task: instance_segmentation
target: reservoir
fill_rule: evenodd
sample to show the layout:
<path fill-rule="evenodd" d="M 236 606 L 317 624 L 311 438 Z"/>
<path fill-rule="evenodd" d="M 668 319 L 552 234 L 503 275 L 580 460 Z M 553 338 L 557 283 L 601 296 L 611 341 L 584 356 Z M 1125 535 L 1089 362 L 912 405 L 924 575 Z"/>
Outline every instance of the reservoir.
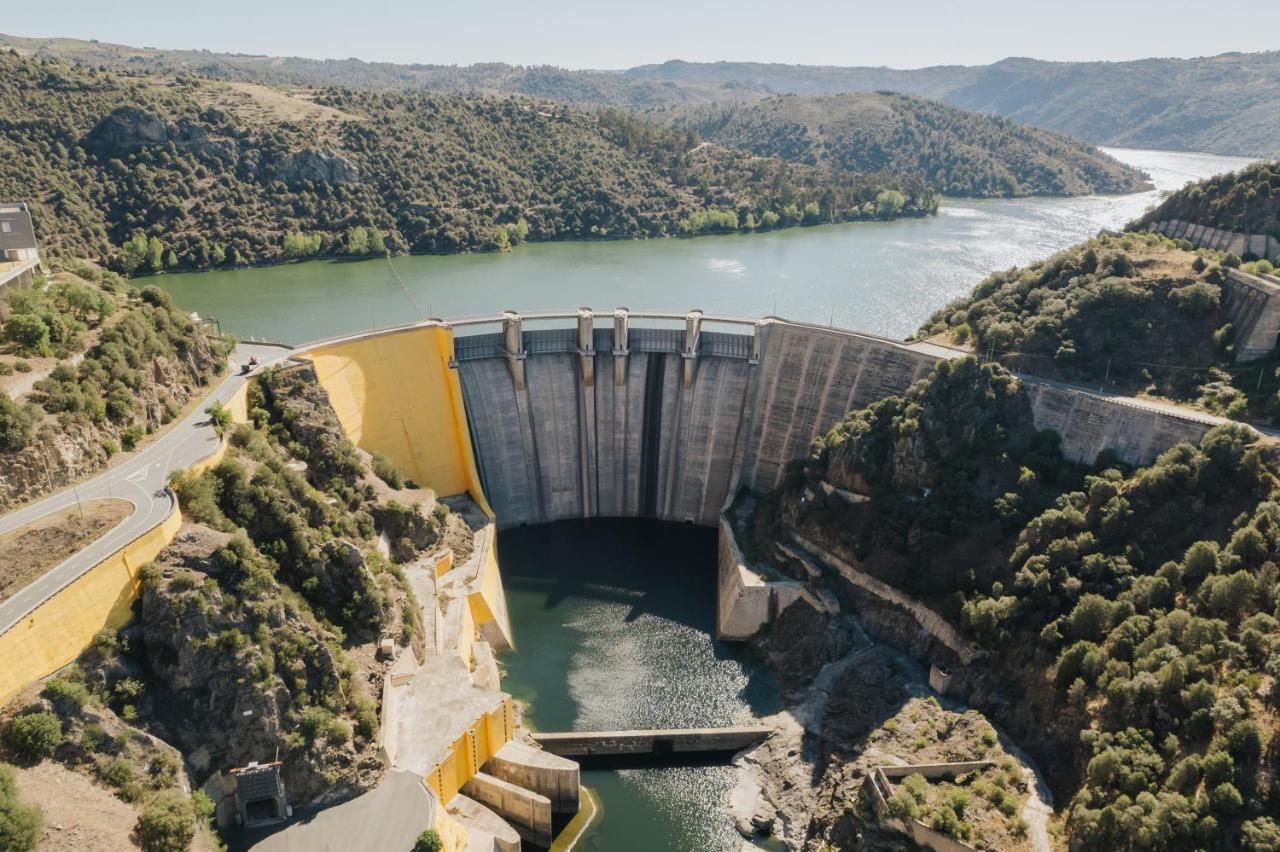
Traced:
<path fill-rule="evenodd" d="M 1206 155 L 1116 149 L 1110 153 L 1150 173 L 1157 190 L 1132 195 L 998 200 L 944 199 L 938 217 L 879 223 L 853 223 L 699 238 L 525 244 L 505 254 L 400 257 L 392 260 L 404 287 L 385 260 L 316 261 L 265 268 L 165 275 L 157 280 L 184 308 L 217 318 L 230 333 L 297 343 L 435 316 L 453 318 L 521 310 L 628 307 L 638 310 L 690 310 L 754 317 L 771 314 L 895 337 L 910 335 L 935 310 L 968 291 L 990 272 L 1038 260 L 1107 229 L 1118 229 L 1158 200 L 1160 192 L 1178 188 L 1189 181 L 1243 166 L 1249 160 Z"/>
<path fill-rule="evenodd" d="M 524 245 L 509 253 L 346 262 L 318 261 L 269 268 L 171 275 L 156 279 L 183 307 L 218 319 L 227 332 L 295 343 L 433 316 L 452 317 L 575 307 L 689 310 L 753 317 L 770 314 L 897 337 L 909 336 L 934 311 L 967 292 L 991 271 L 1033 262 L 1107 229 L 1119 229 L 1170 190 L 1189 181 L 1243 166 L 1245 159 L 1181 153 L 1115 150 L 1112 154 L 1151 173 L 1157 191 L 1124 196 L 998 200 L 946 199 L 937 218 L 799 228 L 760 234 L 639 241 L 571 242 Z M 776 687 L 741 648 L 714 641 L 715 533 L 709 529 L 639 520 L 596 519 L 510 529 L 500 534 L 499 545 L 516 650 L 503 655 L 504 687 L 526 706 L 526 721 L 540 730 L 736 725 L 778 709 Z M 605 814 L 576 849 L 603 852 L 686 850 L 737 852 L 742 844 L 724 810 L 735 773 L 725 766 L 584 771 L 583 782 L 599 791 Z"/>

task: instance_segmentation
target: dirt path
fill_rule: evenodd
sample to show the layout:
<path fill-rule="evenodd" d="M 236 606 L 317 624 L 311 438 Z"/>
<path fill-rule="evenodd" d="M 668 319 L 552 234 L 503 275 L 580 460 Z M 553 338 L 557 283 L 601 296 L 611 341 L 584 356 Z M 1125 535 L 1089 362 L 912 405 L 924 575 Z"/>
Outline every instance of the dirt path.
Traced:
<path fill-rule="evenodd" d="M 83 518 L 79 509 L 71 508 L 46 517 L 0 537 L 0 553 L 4 554 L 3 565 L 0 569 L 0 603 L 113 528 L 132 512 L 133 506 L 126 500 L 94 500 L 83 504 Z"/>
<path fill-rule="evenodd" d="M 16 769 L 15 774 L 20 795 L 24 802 L 40 804 L 44 812 L 44 830 L 36 852 L 113 852 L 138 848 L 130 836 L 138 815 L 133 806 L 119 799 L 107 789 L 53 761 L 45 761 L 33 767 Z"/>

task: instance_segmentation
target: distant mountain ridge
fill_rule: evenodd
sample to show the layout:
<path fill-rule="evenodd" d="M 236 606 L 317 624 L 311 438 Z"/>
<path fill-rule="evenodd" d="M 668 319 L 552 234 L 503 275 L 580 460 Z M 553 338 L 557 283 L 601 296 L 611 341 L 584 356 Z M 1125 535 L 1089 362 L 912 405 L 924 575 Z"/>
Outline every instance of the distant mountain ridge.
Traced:
<path fill-rule="evenodd" d="M 440 90 L 470 94 L 515 93 L 580 103 L 649 107 L 662 105 L 753 102 L 777 94 L 823 95 L 856 92 L 892 91 L 940 100 L 948 104 L 1066 133 L 1099 144 L 1271 157 L 1280 155 L 1280 51 L 1249 54 L 1233 53 L 1193 59 L 1157 58 L 1120 62 L 1052 62 L 1016 57 L 983 66 L 937 66 L 913 70 L 866 67 L 811 66 L 739 62 L 695 63 L 676 60 L 619 71 L 574 71 L 549 66 L 525 67 L 495 63 L 455 66 L 310 59 L 130 47 L 72 39 L 43 39 L 0 35 L 0 47 L 122 70 L 179 73 L 183 71 L 230 80 L 306 86 L 338 85 L 355 87 Z"/>
<path fill-rule="evenodd" d="M 884 172 L 922 178 L 945 195 L 972 197 L 1004 197 L 1136 192 L 1152 187 L 1142 174 L 1083 142 L 1052 131 L 1017 124 L 1007 119 L 980 114 L 917 97 L 880 92 L 818 96 L 789 95 L 741 105 L 669 108 L 650 115 L 709 140 L 764 156 L 854 171 Z"/>

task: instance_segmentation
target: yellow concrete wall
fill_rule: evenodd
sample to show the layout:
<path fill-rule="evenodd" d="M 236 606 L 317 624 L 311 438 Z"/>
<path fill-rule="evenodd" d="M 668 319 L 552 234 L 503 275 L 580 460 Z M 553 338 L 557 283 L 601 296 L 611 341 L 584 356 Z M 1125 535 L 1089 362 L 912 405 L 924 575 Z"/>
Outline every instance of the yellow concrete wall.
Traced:
<path fill-rule="evenodd" d="M 120 629 L 132 618 L 131 607 L 141 588 L 137 570 L 152 559 L 170 542 L 182 523 L 176 507 L 162 523 L 107 558 L 46 602 L 0 637 L 0 704 L 4 703 L 25 686 L 51 674 L 74 660 L 89 647 L 95 635 L 105 627 Z"/>
<path fill-rule="evenodd" d="M 382 454 L 419 485 L 431 488 L 443 496 L 466 492 L 491 515 L 483 494 L 474 458 L 457 373 L 448 366 L 455 350 L 451 328 L 426 326 L 323 346 L 301 355 L 312 360 L 317 374 L 348 437 L 361 449 Z"/>
<path fill-rule="evenodd" d="M 96 634 L 104 628 L 120 629 L 132 618 L 132 605 L 140 592 L 138 569 L 155 558 L 176 534 L 183 520 L 176 506 L 162 523 L 108 557 L 54 596 L 0 637 L 0 706 L 27 685 L 49 675 L 73 661 L 88 648 Z M 247 382 L 235 392 L 227 403 L 235 423 L 247 422 Z M 225 438 L 213 455 L 189 468 L 198 472 L 217 464 L 225 454 L 227 444 Z"/>
<path fill-rule="evenodd" d="M 246 382 L 230 397 L 225 407 L 231 412 L 233 425 L 249 422 L 247 411 L 247 397 L 248 383 Z M 211 469 L 224 459 L 228 446 L 228 436 L 224 435 L 223 439 L 215 452 L 206 458 L 197 462 L 186 469 L 188 473 L 199 474 Z"/>
<path fill-rule="evenodd" d="M 479 770 L 514 734 L 514 710 L 511 697 L 505 695 L 502 704 L 493 711 L 482 715 L 450 748 L 450 754 L 425 779 L 440 801 L 447 804 Z"/>
<path fill-rule="evenodd" d="M 497 552 L 496 538 L 490 529 L 484 561 L 481 570 L 479 589 L 468 596 L 468 603 L 474 623 L 479 626 L 495 622 L 508 648 L 515 647 L 509 621 Z M 504 650 L 500 646 L 496 650 Z"/>

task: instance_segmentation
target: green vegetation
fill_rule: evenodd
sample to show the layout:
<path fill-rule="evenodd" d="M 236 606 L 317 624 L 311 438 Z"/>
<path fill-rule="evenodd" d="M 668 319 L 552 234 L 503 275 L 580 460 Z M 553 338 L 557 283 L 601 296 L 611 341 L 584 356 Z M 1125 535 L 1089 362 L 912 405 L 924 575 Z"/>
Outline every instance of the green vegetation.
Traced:
<path fill-rule="evenodd" d="M 823 95 L 856 92 L 892 91 L 932 98 L 959 107 L 1069 134 L 1102 145 L 1268 156 L 1276 155 L 1275 118 L 1280 105 L 1280 53 L 1233 53 L 1189 59 L 1154 58 L 1123 62 L 1051 62 L 1012 57 L 989 65 L 928 67 L 915 70 L 741 62 L 696 63 L 677 60 L 629 69 L 621 73 L 487 63 L 462 67 L 424 64 L 402 65 L 348 59 L 339 61 L 132 47 L 64 38 L 47 39 L 0 36 L 0 44 L 93 66 L 104 66 L 131 72 L 197 74 L 223 79 L 296 86 L 345 86 L 376 89 L 515 93 L 570 102 L 650 107 L 659 105 L 749 102 L 777 94 Z"/>
<path fill-rule="evenodd" d="M 1044 451 L 1046 438 L 1029 435 L 1030 406 L 1017 384 L 998 368 L 969 361 L 942 365 L 900 399 L 886 400 L 850 416 L 816 444 L 814 454 L 771 502 L 762 502 L 756 533 L 776 536 L 769 525 L 796 526 L 830 543 L 864 569 L 925 596 L 989 655 L 970 667 L 990 693 L 990 709 L 1034 753 L 1060 792 L 1068 843 L 1085 848 L 1196 848 L 1225 839 L 1266 837 L 1274 826 L 1245 821 L 1280 808 L 1280 785 L 1275 784 L 1280 664 L 1280 490 L 1272 451 L 1240 425 L 1211 430 L 1197 446 L 1181 443 L 1135 472 L 1103 467 L 1082 477 Z M 870 503 L 799 500 L 819 480 L 874 496 Z M 961 814 L 935 816 L 944 831 L 959 830 Z M 940 503 L 931 498 L 943 488 L 950 496 Z"/>
<path fill-rule="evenodd" d="M 316 256 L 366 256 L 400 252 L 431 253 L 505 249 L 520 241 L 602 237 L 651 237 L 684 233 L 680 222 L 704 210 L 729 210 L 745 219 L 811 203 L 821 206 L 823 222 L 856 219 L 887 188 L 907 199 L 899 215 L 925 215 L 934 209 L 933 194 L 919 180 L 854 174 L 757 158 L 721 146 L 700 144 L 692 134 L 656 128 L 617 110 L 578 112 L 523 98 L 468 98 L 456 95 L 329 88 L 300 96 L 268 91 L 255 96 L 195 77 L 145 77 L 0 54 L 0 136 L 8 153 L 0 162 L 0 196 L 30 199 L 41 244 L 53 255 L 97 258 L 127 275 L 219 267 Z M 29 198 L 33 182 L 49 189 L 43 198 Z"/>
<path fill-rule="evenodd" d="M 1156 208 L 1129 226 L 1129 230 L 1143 230 L 1158 222 L 1175 219 L 1238 233 L 1267 235 L 1280 239 L 1280 161 L 1257 163 L 1235 172 L 1218 175 L 1189 185 L 1173 193 Z"/>
<path fill-rule="evenodd" d="M 1024 269 L 1016 268 L 989 276 L 972 293 L 936 313 L 917 333 L 921 337 L 940 335 L 1019 370 L 1120 392 L 1153 395 L 1188 403 L 1237 419 L 1274 420 L 1280 413 L 1280 382 L 1273 357 L 1243 368 L 1234 363 L 1233 330 L 1222 302 L 1223 264 L 1233 261 L 1150 233 L 1093 239 Z"/>
<path fill-rule="evenodd" d="M 917 97 L 879 93 L 817 97 L 783 96 L 745 105 L 686 108 L 656 113 L 656 117 L 715 141 L 763 156 L 860 172 L 883 172 L 920 178 L 945 195 L 987 197 L 1038 195 L 1075 195 L 1099 192 L 1133 192 L 1149 185 L 1142 174 L 1081 142 L 1047 130 L 1020 126 L 1006 119 L 966 111 Z M 896 215 L 896 198 L 886 195 L 876 203 L 876 215 L 884 218 Z"/>
<path fill-rule="evenodd" d="M 12 767 L 0 763 L 0 848 L 9 852 L 30 852 L 35 849 L 40 839 L 43 825 L 43 813 L 39 805 L 23 803 L 19 797 Z"/>
<path fill-rule="evenodd" d="M 195 836 L 197 821 L 191 798 L 176 791 L 168 791 L 157 796 L 144 807 L 138 818 L 135 828 L 135 835 L 143 852 L 186 852 Z"/>
<path fill-rule="evenodd" d="M 51 756 L 62 741 L 62 726 L 58 716 L 47 712 L 35 712 L 19 715 L 11 720 L 4 732 L 4 741 L 19 759 L 31 763 L 36 763 Z"/>
<path fill-rule="evenodd" d="M 411 852 L 440 852 L 443 848 L 443 841 L 438 832 L 434 829 L 427 829 L 420 833 Z"/>

